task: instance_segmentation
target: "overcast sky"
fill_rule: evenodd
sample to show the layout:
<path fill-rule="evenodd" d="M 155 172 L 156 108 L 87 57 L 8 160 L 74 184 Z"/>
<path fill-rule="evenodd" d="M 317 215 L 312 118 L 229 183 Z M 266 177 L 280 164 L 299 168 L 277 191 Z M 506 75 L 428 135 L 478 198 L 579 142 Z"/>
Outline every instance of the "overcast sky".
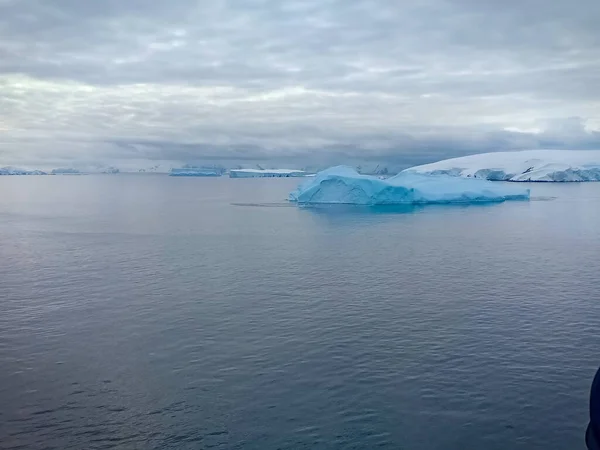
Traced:
<path fill-rule="evenodd" d="M 473 152 L 526 148 L 600 148 L 600 0 L 80 0 L 0 0 L 0 165 L 75 165 L 79 163 L 136 164 L 169 161 L 289 162 L 367 160 L 404 164 L 420 163 Z"/>

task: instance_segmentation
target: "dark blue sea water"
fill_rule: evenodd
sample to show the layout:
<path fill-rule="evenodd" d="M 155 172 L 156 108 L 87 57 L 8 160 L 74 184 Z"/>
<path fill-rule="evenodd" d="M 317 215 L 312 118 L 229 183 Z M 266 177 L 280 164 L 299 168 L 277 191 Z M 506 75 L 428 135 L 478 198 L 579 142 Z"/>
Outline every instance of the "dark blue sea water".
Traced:
<path fill-rule="evenodd" d="M 482 206 L 439 206 L 385 210 L 342 208 L 299 209 L 283 201 L 298 181 L 291 179 L 172 178 L 156 175 L 0 177 L 0 449 L 364 449 L 583 449 L 589 385 L 600 359 L 600 184 L 532 185 L 534 201 Z"/>

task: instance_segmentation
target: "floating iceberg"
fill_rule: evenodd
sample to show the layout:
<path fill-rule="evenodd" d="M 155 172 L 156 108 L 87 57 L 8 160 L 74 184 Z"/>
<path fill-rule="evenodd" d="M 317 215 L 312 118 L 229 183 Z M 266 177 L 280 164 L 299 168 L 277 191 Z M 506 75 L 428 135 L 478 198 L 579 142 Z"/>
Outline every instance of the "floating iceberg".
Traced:
<path fill-rule="evenodd" d="M 425 175 L 414 173 L 402 173 L 387 179 L 358 174 L 352 167 L 338 166 L 320 172 L 314 177 L 307 180 L 294 192 L 290 194 L 289 200 L 302 204 L 346 204 L 369 205 L 420 204 L 476 203 L 481 202 L 500 202 L 508 200 L 529 200 L 530 190 L 504 184 L 498 184 L 483 180 L 458 178 L 446 175 Z"/>
<path fill-rule="evenodd" d="M 223 173 L 218 169 L 206 168 L 186 167 L 181 168 L 175 168 L 171 169 L 170 176 L 175 176 L 198 177 L 220 177 Z"/>
<path fill-rule="evenodd" d="M 306 175 L 306 172 L 300 170 L 288 169 L 268 169 L 264 170 L 254 169 L 232 169 L 229 173 L 231 178 L 245 178 L 268 177 L 302 177 Z"/>
<path fill-rule="evenodd" d="M 79 170 L 71 168 L 56 168 L 58 169 L 53 169 L 51 172 L 52 175 L 80 175 L 81 173 Z"/>
<path fill-rule="evenodd" d="M 600 151 L 588 150 L 529 150 L 526 151 L 487 153 L 445 160 L 430 164 L 408 168 L 404 172 L 427 174 L 443 174 L 460 177 L 485 179 L 493 181 L 502 181 L 525 182 L 531 181 L 542 182 L 565 182 L 600 181 Z"/>
<path fill-rule="evenodd" d="M 0 175 L 47 175 L 47 173 L 40 170 L 32 170 L 8 166 L 0 168 Z"/>

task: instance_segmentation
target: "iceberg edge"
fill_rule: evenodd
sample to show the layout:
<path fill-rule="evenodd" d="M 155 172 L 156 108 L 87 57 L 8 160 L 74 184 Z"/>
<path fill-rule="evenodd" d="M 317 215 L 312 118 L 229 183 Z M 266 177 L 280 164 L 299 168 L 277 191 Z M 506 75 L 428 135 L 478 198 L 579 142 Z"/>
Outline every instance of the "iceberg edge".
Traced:
<path fill-rule="evenodd" d="M 365 205 L 371 206 L 383 205 L 475 203 L 495 203 L 510 200 L 530 200 L 530 190 L 484 180 L 459 178 L 448 175 L 427 175 L 403 172 L 393 177 L 385 179 L 359 174 L 352 168 L 344 166 L 336 166 L 320 172 L 313 178 L 307 180 L 289 195 L 289 201 L 301 204 L 320 204 Z"/>

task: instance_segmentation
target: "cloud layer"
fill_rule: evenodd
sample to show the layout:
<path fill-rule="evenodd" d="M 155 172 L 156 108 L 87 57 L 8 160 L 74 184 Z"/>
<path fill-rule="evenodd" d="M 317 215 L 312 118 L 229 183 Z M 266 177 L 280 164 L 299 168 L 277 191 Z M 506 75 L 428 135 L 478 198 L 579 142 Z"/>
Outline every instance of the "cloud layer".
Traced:
<path fill-rule="evenodd" d="M 527 148 L 600 148 L 600 35 L 597 31 L 600 8 L 598 0 L 520 0 L 409 0 L 401 2 L 382 0 L 235 0 L 154 2 L 150 0 L 86 2 L 78 0 L 0 0 L 0 163 L 43 164 L 140 161 L 272 161 L 304 164 L 311 161 L 377 160 L 405 165 L 481 151 Z"/>

